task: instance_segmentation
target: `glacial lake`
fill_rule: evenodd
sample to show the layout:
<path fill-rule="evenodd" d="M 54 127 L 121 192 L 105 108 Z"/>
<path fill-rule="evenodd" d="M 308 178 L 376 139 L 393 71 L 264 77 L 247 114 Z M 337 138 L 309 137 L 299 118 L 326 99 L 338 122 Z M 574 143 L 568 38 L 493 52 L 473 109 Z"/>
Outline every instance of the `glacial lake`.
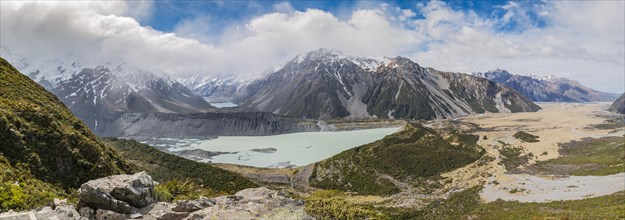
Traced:
<path fill-rule="evenodd" d="M 381 139 L 385 136 L 399 131 L 402 127 L 396 127 L 392 128 L 382 128 L 347 131 L 325 132 L 307 132 L 267 136 L 223 136 L 208 140 L 188 139 L 162 138 L 159 141 L 168 141 L 172 143 L 167 146 L 156 144 L 151 141 L 145 142 L 158 147 L 165 147 L 171 152 L 186 150 L 199 149 L 214 152 L 228 152 L 228 153 L 201 159 L 202 162 L 225 163 L 244 165 L 258 167 L 278 167 L 301 166 L 320 161 L 335 155 L 345 150 L 352 148 Z"/>

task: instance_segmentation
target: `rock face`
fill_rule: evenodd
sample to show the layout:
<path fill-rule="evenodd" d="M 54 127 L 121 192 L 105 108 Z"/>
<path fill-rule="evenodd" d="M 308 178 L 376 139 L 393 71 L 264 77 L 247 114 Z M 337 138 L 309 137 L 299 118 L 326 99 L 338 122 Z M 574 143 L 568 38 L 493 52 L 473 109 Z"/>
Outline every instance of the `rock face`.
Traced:
<path fill-rule="evenodd" d="M 194 200 L 181 200 L 171 203 L 155 202 L 153 195 L 153 182 L 151 177 L 144 172 L 132 175 L 117 175 L 86 182 L 80 189 L 80 212 L 76 211 L 73 206 L 69 209 L 61 208 L 51 209 L 50 207 L 44 208 L 47 218 L 56 217 L 60 219 L 84 219 L 132 219 L 130 218 L 175 220 L 182 219 L 312 219 L 304 210 L 304 202 L 289 198 L 286 192 L 273 190 L 263 187 L 242 190 L 233 195 L 209 199 L 204 197 Z M 15 213 L 1 214 L 8 216 L 28 216 L 30 213 Z"/>
<path fill-rule="evenodd" d="M 129 214 L 137 212 L 139 208 L 145 207 L 151 204 L 155 201 L 153 188 L 154 184 L 151 176 L 144 172 L 140 172 L 133 175 L 116 175 L 89 181 L 81 186 L 79 190 L 80 198 L 80 203 L 97 210 L 107 210 L 119 213 Z"/>
<path fill-rule="evenodd" d="M 611 106 L 609 109 L 611 111 L 616 112 L 621 114 L 625 114 L 625 93 L 619 97 Z"/>
<path fill-rule="evenodd" d="M 275 115 L 271 113 L 261 112 L 227 112 L 184 114 L 152 113 L 120 113 L 109 115 L 100 125 L 100 129 L 97 134 L 101 136 L 127 136 L 150 137 L 182 137 L 215 136 L 240 135 L 252 136 L 261 135 L 271 135 L 287 133 L 311 131 L 318 131 L 319 129 L 314 122 L 293 118 Z"/>
<path fill-rule="evenodd" d="M 291 199 L 285 191 L 272 190 L 264 187 L 241 190 L 233 195 L 210 198 L 201 197 L 195 200 L 181 200 L 171 203 L 155 202 L 153 196 L 153 182 L 151 177 L 144 172 L 131 175 L 119 175 L 107 177 L 87 182 L 80 188 L 79 212 L 73 205 L 68 205 L 66 201 L 56 200 L 54 207 L 44 207 L 37 211 L 15 212 L 11 211 L 0 214 L 0 219 L 63 219 L 88 220 L 92 219 L 103 220 L 148 219 L 178 220 L 183 219 L 195 220 L 204 219 L 313 219 L 304 211 L 304 201 Z"/>
<path fill-rule="evenodd" d="M 522 95 L 502 85 L 480 78 L 458 73 L 445 73 L 429 68 L 422 67 L 408 59 L 402 57 L 378 59 L 345 56 L 339 52 L 322 49 L 298 56 L 289 62 L 281 69 L 249 84 L 246 89 L 245 94 L 239 97 L 241 106 L 282 115 L 305 118 L 390 118 L 423 119 L 446 118 L 486 112 L 511 112 L 536 111 L 540 108 Z"/>
<path fill-rule="evenodd" d="M 475 73 L 474 75 L 481 77 L 500 83 L 504 84 L 521 93 L 529 98 L 533 101 L 544 102 L 591 102 L 596 101 L 600 102 L 609 101 L 613 101 L 616 97 L 611 94 L 600 92 L 584 86 L 577 81 L 564 78 L 559 78 L 552 76 L 544 77 L 540 77 L 533 75 L 514 75 L 505 70 L 499 69 L 490 71 L 482 73 Z"/>

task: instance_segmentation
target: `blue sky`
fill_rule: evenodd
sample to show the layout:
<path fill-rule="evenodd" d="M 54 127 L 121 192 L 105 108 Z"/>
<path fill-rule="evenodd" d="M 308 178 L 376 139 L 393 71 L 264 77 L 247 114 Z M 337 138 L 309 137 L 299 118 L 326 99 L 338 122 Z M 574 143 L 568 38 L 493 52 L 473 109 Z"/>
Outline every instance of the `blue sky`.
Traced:
<path fill-rule="evenodd" d="M 120 59 L 129 64 L 179 77 L 195 74 L 207 77 L 234 75 L 243 78 L 253 78 L 269 68 L 283 64 L 299 54 L 320 48 L 337 49 L 348 55 L 380 57 L 404 56 L 422 65 L 446 71 L 475 72 L 501 68 L 517 74 L 552 75 L 574 79 L 597 90 L 618 93 L 625 92 L 625 1 L 430 1 L 225 1 L 196 1 L 132 0 L 122 1 L 0 1 L 0 45 L 31 58 L 61 57 L 65 54 L 73 54 L 97 64 L 103 60 Z"/>
<path fill-rule="evenodd" d="M 153 14 L 157 15 L 140 21 L 141 25 L 149 26 L 157 30 L 171 33 L 180 22 L 202 16 L 210 16 L 215 22 L 216 31 L 220 31 L 232 23 L 251 19 L 251 18 L 275 11 L 275 5 L 281 3 L 287 2 L 292 6 L 294 10 L 301 11 L 311 8 L 318 9 L 329 12 L 343 19 L 347 18 L 352 10 L 359 8 L 368 9 L 373 9 L 378 8 L 380 4 L 386 4 L 404 9 L 409 9 L 417 11 L 418 5 L 428 4 L 426 1 L 356 1 L 352 0 L 336 1 L 274 1 L 272 0 L 254 1 L 175 1 L 163 0 L 165 1 L 155 1 L 153 7 Z M 472 11 L 481 17 L 488 18 L 500 18 L 504 16 L 506 12 L 501 7 L 508 4 L 509 1 L 461 0 L 454 0 L 450 1 L 442 1 L 455 10 Z M 514 21 L 499 27 L 499 31 L 505 32 L 510 31 L 521 31 L 524 29 Z M 545 25 L 545 21 L 536 15 L 535 11 L 529 11 L 530 18 L 535 25 L 541 27 Z M 542 1 L 525 1 L 517 3 L 527 6 L 543 5 Z M 414 16 L 418 18 L 424 15 L 418 13 Z"/>

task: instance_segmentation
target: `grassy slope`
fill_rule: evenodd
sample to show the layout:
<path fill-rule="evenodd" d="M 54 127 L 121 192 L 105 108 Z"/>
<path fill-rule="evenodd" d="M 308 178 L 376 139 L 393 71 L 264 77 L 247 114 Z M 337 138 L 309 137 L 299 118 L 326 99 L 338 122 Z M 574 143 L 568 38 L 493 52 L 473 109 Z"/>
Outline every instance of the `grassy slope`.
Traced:
<path fill-rule="evenodd" d="M 477 208 L 465 214 L 465 216 L 473 216 L 479 219 L 546 219 L 550 218 L 559 219 L 620 219 L 625 218 L 625 192 L 621 192 L 610 195 L 579 200 L 563 201 L 557 201 L 545 203 L 523 203 L 511 201 L 503 201 L 499 200 L 494 202 L 479 205 Z"/>
<path fill-rule="evenodd" d="M 477 136 L 456 134 L 446 137 L 436 131 L 417 124 L 408 124 L 403 131 L 387 136 L 381 140 L 345 151 L 317 164 L 311 180 L 311 185 L 318 188 L 342 190 L 374 195 L 387 195 L 399 192 L 398 188 L 390 180 L 381 176 L 389 176 L 397 180 L 410 183 L 415 187 L 423 187 L 429 180 L 438 178 L 440 174 L 466 165 L 480 158 L 483 154 L 483 150 L 476 146 Z M 451 143 L 459 143 L 457 146 Z"/>
<path fill-rule="evenodd" d="M 30 183 L 41 186 L 43 190 L 58 192 L 61 186 L 66 190 L 77 187 L 88 180 L 125 172 L 130 169 L 121 158 L 97 140 L 95 135 L 60 102 L 58 98 L 30 79 L 20 73 L 5 60 L 0 57 L 0 156 L 9 163 L 3 163 L 7 168 L 0 183 L 0 193 L 11 198 L 20 197 L 22 193 L 26 196 L 34 196 L 38 193 L 26 191 L 18 192 L 10 185 L 16 182 L 20 185 Z M 10 208 L 19 209 L 32 207 L 32 205 L 43 204 L 50 201 L 49 196 L 44 196 L 37 204 L 3 205 L 3 210 Z M 10 178 L 7 172 L 15 172 L 25 174 L 17 178 Z M 49 187 L 54 184 L 59 187 Z"/>
<path fill-rule="evenodd" d="M 544 203 L 524 203 L 499 200 L 489 203 L 481 203 L 479 195 L 480 187 L 474 187 L 469 189 L 451 194 L 448 199 L 436 200 L 421 209 L 409 208 L 388 208 L 378 207 L 374 205 L 350 202 L 349 196 L 341 192 L 329 191 L 322 191 L 314 194 L 306 199 L 306 209 L 308 213 L 319 219 L 395 219 L 486 219 L 491 220 L 508 219 L 619 219 L 625 218 L 625 191 L 609 195 L 579 200 L 559 201 Z"/>
<path fill-rule="evenodd" d="M 46 205 L 56 198 L 73 198 L 76 188 L 86 181 L 110 175 L 146 170 L 159 181 L 173 181 L 163 185 L 179 194 L 196 192 L 195 188 L 203 192 L 208 191 L 215 193 L 229 193 L 256 185 L 239 175 L 210 165 L 188 160 L 161 152 L 151 147 L 130 141 L 109 141 L 106 145 L 97 139 L 95 135 L 60 102 L 58 98 L 19 72 L 7 62 L 0 58 L 0 172 L 0 211 L 28 209 Z"/>
<path fill-rule="evenodd" d="M 171 154 L 166 153 L 148 145 L 137 142 L 133 140 L 129 140 L 110 138 L 106 138 L 104 141 L 106 145 L 115 150 L 124 158 L 136 165 L 135 170 L 139 171 L 143 170 L 147 172 L 158 181 L 162 183 L 174 180 L 183 181 L 188 180 L 198 185 L 202 185 L 206 188 L 208 188 L 217 193 L 233 193 L 239 190 L 256 186 L 257 185 L 238 174 L 218 168 L 210 164 L 198 162 L 187 159 Z"/>

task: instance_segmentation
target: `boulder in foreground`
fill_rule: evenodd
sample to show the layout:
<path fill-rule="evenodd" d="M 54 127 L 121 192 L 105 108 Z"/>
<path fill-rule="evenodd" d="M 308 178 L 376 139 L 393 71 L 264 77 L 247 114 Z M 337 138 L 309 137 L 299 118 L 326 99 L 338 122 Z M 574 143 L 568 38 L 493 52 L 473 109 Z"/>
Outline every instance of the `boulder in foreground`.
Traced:
<path fill-rule="evenodd" d="M 147 206 L 155 202 L 154 189 L 154 180 L 145 172 L 140 172 L 133 175 L 116 175 L 89 181 L 81 186 L 79 192 L 81 206 L 87 206 L 93 209 L 98 209 L 109 210 L 114 212 L 127 214 L 136 213 L 139 209 Z"/>

